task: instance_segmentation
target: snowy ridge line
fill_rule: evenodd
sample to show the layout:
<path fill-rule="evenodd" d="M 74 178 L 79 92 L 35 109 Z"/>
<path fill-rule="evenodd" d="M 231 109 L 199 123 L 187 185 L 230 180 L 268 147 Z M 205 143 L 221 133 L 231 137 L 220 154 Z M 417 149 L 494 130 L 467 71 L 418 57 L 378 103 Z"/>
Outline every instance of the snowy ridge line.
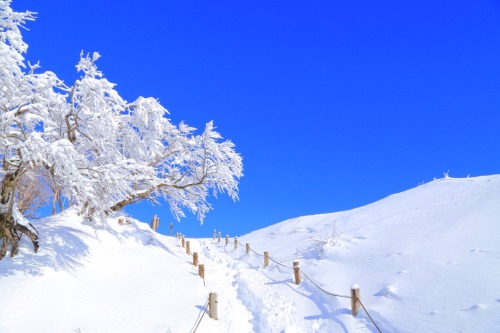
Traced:
<path fill-rule="evenodd" d="M 328 295 L 336 297 L 345 298 L 351 299 L 353 297 L 350 296 L 333 293 L 327 291 L 322 288 L 313 280 L 301 269 L 300 268 L 300 273 L 322 292 Z M 364 305 L 358 297 L 357 301 L 361 306 L 379 333 L 382 333 L 381 329 L 380 329 L 371 316 Z M 277 264 L 285 268 L 293 270 L 295 269 L 292 267 L 287 266 L 273 259 L 271 258 L 273 257 L 268 256 L 268 259 Z M 251 248 L 250 247 L 250 251 L 262 257 L 264 256 L 260 254 Z M 224 248 L 225 252 L 229 254 L 225 248 L 228 245 L 223 245 L 225 246 L 221 246 Z M 232 257 L 234 258 L 232 259 L 239 260 L 239 258 Z M 221 247 L 217 242 L 217 247 Z"/>

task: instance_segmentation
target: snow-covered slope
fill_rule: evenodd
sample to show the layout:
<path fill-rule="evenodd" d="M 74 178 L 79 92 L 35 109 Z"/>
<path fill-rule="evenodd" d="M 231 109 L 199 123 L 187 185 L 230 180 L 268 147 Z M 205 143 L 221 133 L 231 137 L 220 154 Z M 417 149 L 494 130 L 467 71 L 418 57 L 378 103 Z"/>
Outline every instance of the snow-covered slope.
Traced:
<path fill-rule="evenodd" d="M 351 284 L 356 283 L 361 287 L 362 300 L 370 313 L 384 332 L 500 332 L 500 176 L 487 176 L 475 178 L 457 179 L 444 178 L 392 196 L 360 208 L 338 213 L 303 217 L 290 220 L 251 233 L 242 238 L 240 242 L 248 242 L 261 249 L 269 250 L 270 254 L 290 265 L 293 258 L 299 258 L 303 270 L 326 290 L 338 293 L 348 294 Z M 339 321 L 334 309 L 318 314 L 332 321 Z M 330 300 L 324 299 L 317 303 L 329 304 Z M 369 319 L 361 311 L 360 318 Z M 338 323 L 338 331 L 342 331 L 342 324 Z M 373 325 L 367 325 L 374 332 Z M 323 305 L 318 304 L 318 311 Z"/>
<path fill-rule="evenodd" d="M 205 286 L 178 239 L 156 234 L 145 224 L 133 220 L 131 225 L 119 225 L 116 217 L 109 220 L 109 228 L 103 229 L 84 224 L 76 214 L 69 212 L 36 222 L 41 238 L 39 254 L 33 253 L 28 242 L 24 243 L 18 257 L 0 260 L 0 332 L 14 333 L 29 332 L 192 332 L 203 311 L 208 293 L 218 292 L 219 321 L 210 320 L 206 314 L 195 332 L 378 332 L 363 309 L 353 318 L 349 299 L 328 295 L 319 289 L 344 296 L 349 295 L 352 284 L 360 285 L 362 302 L 382 332 L 500 332 L 500 175 L 462 179 L 441 179 L 386 198 L 370 205 L 344 212 L 296 218 L 238 237 L 238 247 L 211 239 L 191 239 L 191 250 L 198 252 L 205 267 Z M 294 260 L 300 261 L 302 283 L 295 286 L 291 267 Z M 267 268 L 263 267 L 262 251 L 268 251 L 272 260 Z M 249 243 L 252 251 L 246 254 L 245 243 Z"/>
<path fill-rule="evenodd" d="M 57 332 L 168 332 L 188 332 L 201 311 L 196 306 L 202 307 L 206 301 L 205 289 L 182 251 L 178 251 L 177 241 L 153 233 L 146 224 L 135 221 L 128 225 L 119 225 L 116 218 L 110 219 L 108 229 L 95 229 L 90 225 L 82 224 L 82 219 L 72 212 L 66 212 L 61 215 L 39 221 L 35 225 L 40 234 L 40 251 L 35 255 L 27 241 L 23 244 L 20 254 L 12 259 L 7 257 L 0 262 L 0 333 Z"/>

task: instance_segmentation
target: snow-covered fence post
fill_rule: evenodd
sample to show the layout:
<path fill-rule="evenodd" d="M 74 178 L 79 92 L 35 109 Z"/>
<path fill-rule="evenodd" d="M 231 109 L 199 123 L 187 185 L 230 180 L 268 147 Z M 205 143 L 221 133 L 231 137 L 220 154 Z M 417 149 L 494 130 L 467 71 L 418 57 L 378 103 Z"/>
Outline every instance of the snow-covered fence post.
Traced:
<path fill-rule="evenodd" d="M 186 241 L 186 254 L 187 254 L 189 255 L 191 251 L 190 250 L 190 241 Z"/>
<path fill-rule="evenodd" d="M 264 253 L 264 268 L 266 268 L 269 264 L 269 253 L 270 252 L 266 251 Z"/>
<path fill-rule="evenodd" d="M 246 253 L 247 255 L 250 251 L 250 243 L 246 243 Z"/>
<path fill-rule="evenodd" d="M 226 244 L 227 246 L 229 242 L 228 235 L 226 235 Z"/>
<path fill-rule="evenodd" d="M 181 239 L 182 241 L 182 247 L 185 248 L 185 238 L 183 235 Z"/>
<path fill-rule="evenodd" d="M 159 226 L 159 223 L 160 219 L 156 216 L 158 215 L 154 215 L 154 216 L 151 222 L 151 228 L 156 231 L 156 230 Z"/>
<path fill-rule="evenodd" d="M 204 278 L 204 264 L 199 264 L 198 269 L 199 267 L 199 275 L 203 280 Z"/>
<path fill-rule="evenodd" d="M 297 285 L 300 284 L 301 280 L 299 264 L 300 263 L 296 261 L 292 263 L 294 264 L 293 265 L 294 273 L 295 282 Z"/>
<path fill-rule="evenodd" d="M 198 254 L 197 252 L 193 252 L 193 264 L 195 267 L 198 266 Z"/>
<path fill-rule="evenodd" d="M 354 284 L 351 287 L 351 302 L 352 314 L 354 317 L 358 313 L 360 305 L 359 300 L 360 302 L 360 290 L 358 285 Z"/>
<path fill-rule="evenodd" d="M 216 236 L 216 229 L 214 229 L 213 234 L 213 240 L 215 240 Z"/>
<path fill-rule="evenodd" d="M 218 243 L 222 242 L 221 241 L 221 232 L 218 232 Z"/>
<path fill-rule="evenodd" d="M 212 293 L 214 292 L 210 293 L 209 294 L 209 316 L 211 319 L 218 320 L 218 313 L 217 304 L 218 302 L 217 297 L 217 293 Z"/>
<path fill-rule="evenodd" d="M 234 239 L 234 249 L 237 249 L 238 243 L 238 241 L 236 237 Z"/>

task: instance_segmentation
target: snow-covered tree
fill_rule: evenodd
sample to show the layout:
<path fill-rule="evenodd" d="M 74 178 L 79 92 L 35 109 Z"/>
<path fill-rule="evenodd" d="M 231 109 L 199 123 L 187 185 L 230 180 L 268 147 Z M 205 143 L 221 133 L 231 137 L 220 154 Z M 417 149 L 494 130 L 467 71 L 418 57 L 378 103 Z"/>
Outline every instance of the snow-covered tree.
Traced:
<path fill-rule="evenodd" d="M 27 64 L 23 56 L 27 49 L 20 32 L 22 25 L 33 18 L 33 12 L 16 13 L 10 8 L 10 1 L 0 0 L 0 202 L 0 259 L 5 256 L 9 248 L 12 257 L 18 252 L 18 242 L 23 234 L 31 238 L 36 252 L 38 245 L 36 231 L 20 213 L 17 201 L 22 200 L 21 210 L 27 211 L 25 196 L 16 191 L 27 191 L 25 182 L 39 180 L 53 190 L 55 203 L 63 198 L 87 217 L 101 220 L 109 212 L 141 200 L 163 200 L 169 203 L 172 213 L 178 218 L 185 216 L 184 210 L 192 211 L 201 222 L 211 207 L 207 199 L 210 194 L 226 193 L 235 200 L 238 194 L 238 181 L 242 174 L 242 160 L 231 141 L 223 141 L 212 122 L 208 122 L 202 134 L 196 134 L 195 129 L 183 123 L 176 126 L 167 118 L 168 112 L 156 99 L 140 97 L 131 103 L 124 100 L 96 66 L 99 54 L 86 55 L 82 53 L 76 68 L 81 75 L 71 86 L 67 86 L 52 72 L 38 73 L 39 66 Z"/>

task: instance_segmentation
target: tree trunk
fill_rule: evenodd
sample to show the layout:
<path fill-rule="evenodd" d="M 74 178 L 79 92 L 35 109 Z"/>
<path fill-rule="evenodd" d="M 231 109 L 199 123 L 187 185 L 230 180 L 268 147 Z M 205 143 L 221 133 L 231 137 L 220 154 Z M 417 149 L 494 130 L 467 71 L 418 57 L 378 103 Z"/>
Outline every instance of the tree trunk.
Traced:
<path fill-rule="evenodd" d="M 56 208 L 56 204 L 58 201 L 58 197 L 59 191 L 60 190 L 56 189 L 54 191 L 52 203 L 52 215 L 55 215 L 57 213 Z"/>
<path fill-rule="evenodd" d="M 16 222 L 13 216 L 13 211 L 14 207 L 13 202 L 19 170 L 14 173 L 10 173 L 6 174 L 1 184 L 0 195 L 0 236 L 2 240 L 2 245 L 0 249 L 0 260 L 4 258 L 10 244 L 10 254 L 12 258 L 19 252 L 19 241 L 23 234 L 29 237 L 33 244 L 35 253 L 37 252 L 39 247 L 38 242 L 38 235 L 25 226 Z"/>
<path fill-rule="evenodd" d="M 52 209 L 52 215 L 55 215 L 57 212 L 56 203 L 59 207 L 60 212 L 64 211 L 64 206 L 62 201 L 60 188 L 58 187 L 53 178 L 54 177 L 51 170 L 49 170 L 49 174 L 51 178 L 50 181 L 50 185 L 49 185 L 53 192 Z"/>
<path fill-rule="evenodd" d="M 57 201 L 59 206 L 60 212 L 63 212 L 64 211 L 64 207 L 60 194 L 60 193 L 59 191 Z"/>

